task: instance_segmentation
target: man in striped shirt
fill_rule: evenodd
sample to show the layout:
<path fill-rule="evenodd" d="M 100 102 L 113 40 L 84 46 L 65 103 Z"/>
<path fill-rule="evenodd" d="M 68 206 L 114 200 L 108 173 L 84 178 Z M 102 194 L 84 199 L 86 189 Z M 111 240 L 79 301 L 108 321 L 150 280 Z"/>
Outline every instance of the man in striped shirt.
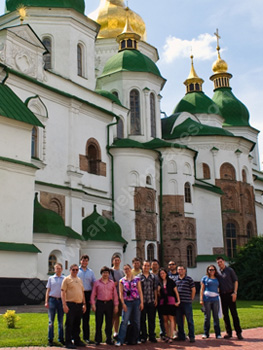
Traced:
<path fill-rule="evenodd" d="M 195 342 L 194 326 L 192 306 L 192 302 L 195 296 L 196 290 L 194 282 L 192 278 L 186 275 L 186 270 L 184 266 L 181 265 L 177 267 L 178 275 L 175 280 L 178 291 L 180 298 L 180 304 L 177 310 L 176 316 L 178 327 L 178 338 L 175 340 L 185 340 L 186 338 L 184 330 L 184 325 L 183 316 L 185 315 L 188 325 L 189 334 L 189 338 L 191 343 Z"/>

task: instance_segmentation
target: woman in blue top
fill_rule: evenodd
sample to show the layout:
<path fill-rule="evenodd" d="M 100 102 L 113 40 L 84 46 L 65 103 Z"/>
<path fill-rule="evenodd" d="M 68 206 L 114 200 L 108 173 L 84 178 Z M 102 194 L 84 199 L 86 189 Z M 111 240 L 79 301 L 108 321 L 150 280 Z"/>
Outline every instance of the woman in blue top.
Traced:
<path fill-rule="evenodd" d="M 204 339 L 209 337 L 211 310 L 213 314 L 214 327 L 216 338 L 221 338 L 220 330 L 219 317 L 219 306 L 220 302 L 219 297 L 219 283 L 217 277 L 218 274 L 215 266 L 210 264 L 207 268 L 206 275 L 202 278 L 201 282 L 200 299 L 200 303 L 204 308 L 205 319 L 204 324 L 204 333 L 202 337 Z"/>

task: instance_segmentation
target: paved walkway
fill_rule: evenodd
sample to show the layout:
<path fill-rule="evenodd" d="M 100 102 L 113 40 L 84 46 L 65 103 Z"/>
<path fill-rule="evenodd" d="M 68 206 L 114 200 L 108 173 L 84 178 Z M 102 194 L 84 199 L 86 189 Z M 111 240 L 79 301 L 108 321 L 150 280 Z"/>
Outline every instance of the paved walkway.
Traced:
<path fill-rule="evenodd" d="M 263 350 L 263 328 L 257 328 L 255 329 L 248 329 L 243 331 L 244 340 L 240 341 L 234 337 L 230 340 L 210 338 L 205 340 L 201 340 L 201 335 L 196 335 L 196 342 L 190 344 L 189 341 L 181 342 L 175 342 L 169 345 L 163 342 L 159 342 L 156 344 L 148 343 L 135 346 L 123 346 L 119 348 L 102 344 L 100 346 L 90 345 L 86 346 L 86 349 L 95 350 L 111 350 L 115 349 L 126 350 L 157 350 L 161 349 L 182 350 L 212 349 L 227 350 Z M 53 348 L 45 347 L 19 347 L 17 348 L 5 348 L 5 350 L 13 349 L 20 350 L 62 350 L 58 347 L 51 347 Z M 84 347 L 79 349 L 85 349 Z"/>

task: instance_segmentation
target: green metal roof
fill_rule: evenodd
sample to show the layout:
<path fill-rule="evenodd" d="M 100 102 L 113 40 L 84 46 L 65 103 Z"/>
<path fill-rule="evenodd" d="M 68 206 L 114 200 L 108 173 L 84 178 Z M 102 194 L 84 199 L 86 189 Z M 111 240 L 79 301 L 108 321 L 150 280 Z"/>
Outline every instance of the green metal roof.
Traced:
<path fill-rule="evenodd" d="M 213 114 L 222 115 L 220 109 L 216 103 L 202 92 L 202 91 L 198 92 L 195 92 L 187 93 L 181 100 L 174 109 L 173 114 L 183 112 L 188 112 L 192 114 Z"/>
<path fill-rule="evenodd" d="M 111 100 L 117 104 L 123 107 L 123 106 L 117 96 L 116 96 L 112 93 L 106 90 L 101 90 L 97 89 L 99 90 L 95 90 L 95 92 L 102 96 L 103 96 Z"/>
<path fill-rule="evenodd" d="M 232 133 L 222 128 L 210 126 L 196 122 L 190 118 L 188 118 L 182 123 L 177 126 L 172 130 L 165 127 L 165 121 L 169 118 L 166 118 L 162 119 L 162 131 L 163 135 L 162 135 L 164 139 L 171 139 L 182 138 L 192 136 L 234 136 Z"/>
<path fill-rule="evenodd" d="M 220 187 L 214 185 L 207 182 L 203 180 L 196 179 L 196 181 L 194 185 L 193 186 L 216 193 L 221 195 L 225 194 L 224 193 Z"/>
<path fill-rule="evenodd" d="M 219 255 L 198 255 L 196 258 L 196 262 L 209 262 L 213 261 L 215 262 L 217 257 L 219 256 L 223 257 L 225 261 L 229 261 L 229 259 L 226 255 L 222 254 L 217 254 Z"/>
<path fill-rule="evenodd" d="M 9 251 L 22 252 L 37 253 L 41 253 L 41 252 L 35 245 L 31 244 L 20 243 L 6 242 L 0 242 L 0 251 Z"/>
<path fill-rule="evenodd" d="M 220 88 L 215 90 L 214 95 L 212 99 L 218 105 L 225 120 L 224 123 L 225 126 L 249 126 L 249 113 L 245 105 L 239 100 L 235 97 L 230 88 Z"/>
<path fill-rule="evenodd" d="M 71 8 L 81 13 L 82 14 L 84 14 L 85 8 L 85 1 L 83 0 L 6 0 L 6 7 L 7 11 L 16 11 L 16 10 L 19 6 L 23 5 L 27 7 L 39 7 L 58 8 Z"/>
<path fill-rule="evenodd" d="M 106 241 L 121 242 L 119 243 L 127 244 L 127 242 L 122 236 L 122 232 L 120 227 L 117 223 L 110 220 L 98 214 L 96 209 L 96 205 L 94 205 L 94 210 L 92 214 L 82 220 L 82 234 L 85 240 Z"/>
<path fill-rule="evenodd" d="M 8 118 L 12 119 L 29 124 L 37 126 L 43 127 L 43 125 L 37 118 L 28 108 L 22 101 L 6 84 L 0 83 L 0 115 Z"/>
<path fill-rule="evenodd" d="M 105 65 L 102 73 L 99 78 L 110 75 L 115 73 L 124 71 L 133 72 L 144 72 L 151 73 L 157 76 L 162 78 L 159 70 L 155 63 L 148 57 L 137 50 L 124 50 L 119 52 L 108 60 Z"/>
<path fill-rule="evenodd" d="M 113 144 L 109 147 L 112 148 L 137 148 L 142 149 L 155 150 L 159 148 L 171 148 L 190 149 L 187 146 L 169 142 L 163 140 L 158 138 L 155 138 L 150 141 L 143 143 L 130 139 L 125 138 L 127 139 L 121 139 L 115 140 Z"/>
<path fill-rule="evenodd" d="M 53 235 L 64 236 L 70 238 L 76 239 L 83 240 L 83 237 L 69 227 L 65 226 L 64 222 L 61 216 L 53 211 L 45 208 L 39 203 L 37 197 L 37 193 L 34 202 L 34 210 L 33 229 L 33 233 L 51 234 Z"/>

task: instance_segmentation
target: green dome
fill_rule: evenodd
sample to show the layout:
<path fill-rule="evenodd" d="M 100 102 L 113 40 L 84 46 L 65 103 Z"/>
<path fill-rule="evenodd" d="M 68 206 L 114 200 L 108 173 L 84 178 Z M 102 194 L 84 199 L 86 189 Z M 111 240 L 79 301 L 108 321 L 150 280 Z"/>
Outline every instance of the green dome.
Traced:
<path fill-rule="evenodd" d="M 212 99 L 218 105 L 225 120 L 224 125 L 227 126 L 249 126 L 249 113 L 245 105 L 235 97 L 230 88 L 226 87 L 224 88 L 220 88 L 215 90 L 214 95 Z"/>
<path fill-rule="evenodd" d="M 106 90 L 95 90 L 95 92 L 96 92 L 100 95 L 105 97 L 111 100 L 117 104 L 121 106 L 122 106 L 121 102 L 120 101 L 117 96 L 116 96 L 112 93 Z"/>
<path fill-rule="evenodd" d="M 162 137 L 165 139 L 173 139 L 182 138 L 182 135 L 186 135 L 187 137 L 192 136 L 234 136 L 232 133 L 222 128 L 207 125 L 199 123 L 195 121 L 190 118 L 188 118 L 183 122 L 174 128 L 172 123 L 169 123 L 169 119 L 176 120 L 173 115 L 169 118 L 162 118 Z"/>
<path fill-rule="evenodd" d="M 85 240 L 106 241 L 121 242 L 119 243 L 127 244 L 127 242 L 122 236 L 122 232 L 120 227 L 117 223 L 110 220 L 98 214 L 96 209 L 96 205 L 94 205 L 94 210 L 92 214 L 82 220 L 82 234 Z"/>
<path fill-rule="evenodd" d="M 110 58 L 106 63 L 100 78 L 105 76 L 119 72 L 125 71 L 138 72 L 142 72 L 151 73 L 157 76 L 162 78 L 159 70 L 155 63 L 148 57 L 137 50 L 124 50 L 119 52 L 115 55 Z"/>
<path fill-rule="evenodd" d="M 184 112 L 188 112 L 192 114 L 213 114 L 222 115 L 220 109 L 216 103 L 214 102 L 207 96 L 201 91 L 199 92 L 195 92 L 187 93 L 181 100 L 174 109 L 173 114 Z"/>
<path fill-rule="evenodd" d="M 16 11 L 19 6 L 23 5 L 27 7 L 39 7 L 58 8 L 71 8 L 77 11 L 82 14 L 84 14 L 85 6 L 85 1 L 83 0 L 6 0 L 6 10 L 9 11 Z"/>
<path fill-rule="evenodd" d="M 36 193 L 34 203 L 34 210 L 33 229 L 33 233 L 51 234 L 60 236 L 64 236 L 75 239 L 83 240 L 82 236 L 80 235 L 69 227 L 65 226 L 64 222 L 61 216 L 55 212 L 51 210 L 45 208 L 39 203 L 37 197 Z"/>

